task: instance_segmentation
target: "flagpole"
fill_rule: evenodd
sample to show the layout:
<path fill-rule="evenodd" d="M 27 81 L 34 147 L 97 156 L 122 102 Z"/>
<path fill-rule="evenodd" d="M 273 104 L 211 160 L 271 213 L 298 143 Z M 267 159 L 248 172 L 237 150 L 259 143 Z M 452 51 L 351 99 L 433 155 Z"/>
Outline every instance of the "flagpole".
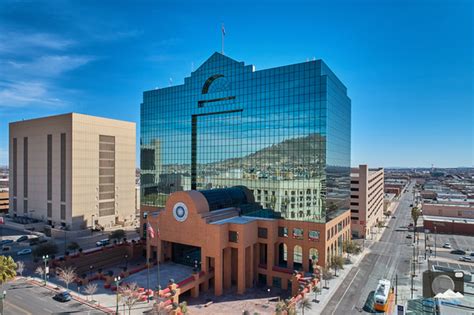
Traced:
<path fill-rule="evenodd" d="M 157 241 L 157 292 L 158 290 L 157 294 L 159 295 L 159 291 L 161 290 L 160 279 L 160 255 L 159 248 L 161 244 L 159 228 L 158 223 L 158 219 L 157 222 L 157 227 L 156 231 Z"/>
<path fill-rule="evenodd" d="M 222 24 L 221 29 L 221 52 L 224 56 L 225 53 L 224 52 L 224 36 L 225 38 L 224 29 L 224 24 Z"/>
<path fill-rule="evenodd" d="M 149 303 L 149 298 L 148 291 L 150 287 L 149 282 L 150 271 L 149 270 L 149 264 L 150 260 L 149 255 L 149 234 L 150 234 L 148 230 L 149 223 L 148 216 L 147 217 L 147 229 L 146 227 L 147 245 L 146 250 L 147 250 L 146 254 L 147 274 L 147 303 Z"/>

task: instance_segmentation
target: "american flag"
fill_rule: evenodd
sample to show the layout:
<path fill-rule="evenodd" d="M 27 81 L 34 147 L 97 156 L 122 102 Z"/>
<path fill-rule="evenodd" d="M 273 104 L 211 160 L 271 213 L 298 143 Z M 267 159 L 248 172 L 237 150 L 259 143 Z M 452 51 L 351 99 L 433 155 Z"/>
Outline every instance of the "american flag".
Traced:
<path fill-rule="evenodd" d="M 224 26 L 224 24 L 222 24 L 221 29 L 223 36 L 227 35 L 226 34 Z"/>
<path fill-rule="evenodd" d="M 149 222 L 147 224 L 147 233 L 149 236 L 149 237 L 153 239 L 155 236 L 155 230 L 154 232 L 153 228 Z"/>

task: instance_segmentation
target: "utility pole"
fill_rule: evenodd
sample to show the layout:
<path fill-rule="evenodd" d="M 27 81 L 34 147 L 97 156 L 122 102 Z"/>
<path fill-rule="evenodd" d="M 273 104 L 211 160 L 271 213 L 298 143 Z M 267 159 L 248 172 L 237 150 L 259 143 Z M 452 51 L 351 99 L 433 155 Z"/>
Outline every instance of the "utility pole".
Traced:
<path fill-rule="evenodd" d="M 436 250 L 437 246 L 437 229 L 435 224 L 434 226 L 435 235 L 435 239 L 434 248 L 435 246 L 434 250 L 435 248 L 434 254 L 435 252 L 435 259 L 437 256 L 437 248 Z"/>
<path fill-rule="evenodd" d="M 395 277 L 395 304 L 397 304 L 398 300 L 398 274 L 396 274 Z"/>
<path fill-rule="evenodd" d="M 413 244 L 413 249 L 412 266 L 411 283 L 411 299 L 413 299 L 414 285 L 414 279 L 416 270 L 414 269 L 416 268 L 415 263 L 415 247 Z"/>

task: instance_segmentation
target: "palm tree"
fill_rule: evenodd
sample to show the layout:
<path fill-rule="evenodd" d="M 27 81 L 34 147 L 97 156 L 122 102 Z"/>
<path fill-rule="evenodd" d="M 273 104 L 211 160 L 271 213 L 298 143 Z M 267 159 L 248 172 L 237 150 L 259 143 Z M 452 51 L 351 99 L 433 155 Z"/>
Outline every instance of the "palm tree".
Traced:
<path fill-rule="evenodd" d="M 17 265 L 11 256 L 5 257 L 7 256 L 0 256 L 0 284 L 2 285 L 10 280 L 15 278 L 16 274 Z"/>
<path fill-rule="evenodd" d="M 329 289 L 328 284 L 329 280 L 331 280 L 333 276 L 328 267 L 324 267 L 322 270 L 322 279 L 325 281 L 324 288 Z"/>
<path fill-rule="evenodd" d="M 302 315 L 304 315 L 304 311 L 307 310 L 311 310 L 312 306 L 310 300 L 307 298 L 303 298 L 300 303 L 299 306 L 302 312 Z"/>
<path fill-rule="evenodd" d="M 279 301 L 276 305 L 275 312 L 276 310 L 276 315 L 281 315 L 286 311 L 288 311 L 288 307 L 286 303 L 283 301 Z"/>
<path fill-rule="evenodd" d="M 317 299 L 318 292 L 319 293 L 321 292 L 320 288 L 316 285 L 312 288 L 313 293 L 314 291 L 315 297 L 314 301 L 317 303 L 319 303 L 319 301 Z"/>
<path fill-rule="evenodd" d="M 416 236 L 415 232 L 416 233 L 417 222 L 419 218 L 421 215 L 421 210 L 417 207 L 416 206 L 412 208 L 411 215 L 412 218 L 414 223 L 413 232 L 414 233 L 413 238 L 413 243 L 415 243 Z"/>

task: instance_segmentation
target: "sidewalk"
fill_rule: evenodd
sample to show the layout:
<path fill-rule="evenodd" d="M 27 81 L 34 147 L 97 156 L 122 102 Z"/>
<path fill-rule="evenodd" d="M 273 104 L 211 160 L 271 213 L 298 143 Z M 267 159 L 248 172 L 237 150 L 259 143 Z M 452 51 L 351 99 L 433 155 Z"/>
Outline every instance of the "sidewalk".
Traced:
<path fill-rule="evenodd" d="M 350 258 L 352 262 L 351 264 L 344 265 L 344 270 L 337 270 L 337 277 L 333 277 L 332 279 L 327 282 L 329 289 L 322 288 L 320 293 L 317 297 L 319 303 L 312 303 L 312 309 L 304 312 L 307 314 L 321 314 L 325 307 L 328 302 L 332 297 L 353 267 L 357 267 L 359 263 L 368 252 L 370 252 L 370 249 L 366 247 L 362 252 L 357 255 L 351 255 Z M 313 301 L 314 297 L 314 292 L 309 295 L 310 300 Z M 322 285 L 324 285 L 326 281 L 322 280 Z"/>
<path fill-rule="evenodd" d="M 357 255 L 351 255 L 351 259 L 352 263 L 344 266 L 344 270 L 338 270 L 338 276 L 332 279 L 328 282 L 329 289 L 322 289 L 320 294 L 318 294 L 318 299 L 319 303 L 312 303 L 312 309 L 309 311 L 305 311 L 309 314 L 320 314 L 324 309 L 332 297 L 346 277 L 354 267 L 357 267 L 366 254 L 370 253 L 372 245 L 379 241 L 388 225 L 386 225 L 382 228 L 378 229 L 375 233 L 371 234 L 371 239 L 365 239 L 363 248 L 361 252 Z M 399 199 L 392 203 L 389 209 L 393 215 L 397 212 L 399 204 Z M 314 292 L 310 296 L 311 302 L 314 298 Z M 322 284 L 326 283 L 322 279 Z"/>

